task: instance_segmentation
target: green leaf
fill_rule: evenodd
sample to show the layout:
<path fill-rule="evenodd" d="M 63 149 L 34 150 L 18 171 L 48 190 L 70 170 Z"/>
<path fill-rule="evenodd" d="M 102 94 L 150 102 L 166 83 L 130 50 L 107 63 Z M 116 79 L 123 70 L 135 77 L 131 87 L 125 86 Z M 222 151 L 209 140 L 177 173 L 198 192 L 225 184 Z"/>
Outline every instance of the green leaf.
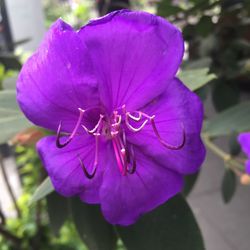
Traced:
<path fill-rule="evenodd" d="M 207 122 L 204 130 L 208 135 L 213 137 L 232 134 L 230 133 L 234 132 L 238 132 L 237 133 L 250 130 L 250 103 L 249 101 L 237 105 L 226 110 L 220 113 L 213 119 Z"/>
<path fill-rule="evenodd" d="M 32 197 L 30 201 L 30 205 L 40 200 L 45 197 L 49 194 L 53 192 L 54 190 L 54 188 L 49 177 L 47 177 L 36 190 Z"/>
<path fill-rule="evenodd" d="M 80 236 L 86 245 L 88 246 L 89 250 L 113 250 L 116 248 L 116 244 L 117 238 L 113 226 L 106 222 L 101 213 L 99 206 L 95 205 L 88 205 L 80 201 L 79 197 L 71 199 L 71 209 L 74 223 Z"/>
<path fill-rule="evenodd" d="M 160 207 L 145 215 L 136 223 L 128 227 L 117 227 L 117 230 L 125 245 L 128 250 L 137 250 L 141 249 L 146 250 L 164 250 L 162 249 L 177 250 L 189 249 L 196 250 L 203 250 L 204 248 L 202 237 L 194 216 L 190 208 L 185 200 L 181 195 L 177 195 Z"/>
<path fill-rule="evenodd" d="M 157 5 L 157 14 L 160 16 L 167 17 L 173 15 L 175 15 L 180 12 L 184 10 L 183 9 L 177 6 L 173 6 L 171 2 L 171 0 L 164 0 L 160 1 Z"/>
<path fill-rule="evenodd" d="M 47 201 L 48 213 L 51 227 L 53 231 L 56 236 L 58 235 L 60 230 L 64 223 L 69 217 L 69 200 L 66 198 L 61 196 L 55 192 L 53 192 L 46 197 L 47 199 Z"/>
<path fill-rule="evenodd" d="M 180 80 L 191 90 L 194 91 L 200 88 L 216 77 L 214 74 L 210 74 L 208 73 L 209 69 L 207 68 L 199 68 L 201 69 L 184 70 L 180 72 L 178 76 L 179 76 Z"/>
<path fill-rule="evenodd" d="M 184 177 L 185 181 L 184 189 L 183 189 L 182 193 L 186 198 L 189 195 L 193 188 L 198 178 L 199 174 L 199 172 L 196 173 L 191 175 L 187 175 Z"/>
<path fill-rule="evenodd" d="M 236 190 L 236 178 L 235 174 L 232 170 L 228 169 L 225 172 L 222 183 L 222 189 L 221 187 L 222 195 L 223 199 L 225 203 L 226 203 L 230 202 Z"/>
<path fill-rule="evenodd" d="M 1 130 L 0 139 L 0 144 L 5 142 L 18 132 L 28 127 L 32 126 L 20 111 L 16 102 L 16 95 L 15 90 L 3 90 L 5 91 L 0 91 L 0 132 Z"/>
<path fill-rule="evenodd" d="M 211 34 L 213 29 L 214 25 L 212 21 L 210 16 L 202 16 L 198 23 L 197 22 L 196 29 L 197 33 L 203 37 L 205 37 Z"/>

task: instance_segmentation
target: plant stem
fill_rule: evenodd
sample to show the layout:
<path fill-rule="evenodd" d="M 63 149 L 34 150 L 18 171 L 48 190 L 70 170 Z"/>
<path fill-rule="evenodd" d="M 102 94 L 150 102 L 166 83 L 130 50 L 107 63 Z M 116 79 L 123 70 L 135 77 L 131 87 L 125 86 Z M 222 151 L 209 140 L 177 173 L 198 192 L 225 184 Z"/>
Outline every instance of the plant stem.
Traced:
<path fill-rule="evenodd" d="M 202 137 L 204 142 L 207 147 L 208 148 L 215 154 L 219 157 L 225 162 L 227 167 L 228 167 L 239 174 L 239 170 L 244 171 L 244 168 L 237 160 L 233 159 L 231 155 L 222 150 L 222 149 L 212 142 L 211 138 L 207 135 L 202 134 L 204 135 Z M 238 169 L 234 168 L 237 167 Z"/>
<path fill-rule="evenodd" d="M 220 148 L 215 144 L 213 143 L 209 137 L 210 136 L 204 135 L 202 137 L 205 144 L 210 150 L 225 161 L 228 161 L 232 159 L 231 155 L 227 153 Z"/>

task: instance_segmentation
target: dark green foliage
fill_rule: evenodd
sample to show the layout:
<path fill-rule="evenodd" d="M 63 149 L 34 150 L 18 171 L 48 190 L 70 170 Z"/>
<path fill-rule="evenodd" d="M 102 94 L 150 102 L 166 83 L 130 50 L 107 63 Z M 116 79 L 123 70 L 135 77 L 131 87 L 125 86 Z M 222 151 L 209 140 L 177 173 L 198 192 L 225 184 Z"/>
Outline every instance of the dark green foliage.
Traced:
<path fill-rule="evenodd" d="M 249 102 L 244 102 L 235 106 L 232 107 L 220 113 L 212 119 L 207 122 L 204 131 L 209 135 L 213 137 L 225 135 L 229 135 L 233 132 L 237 132 L 237 133 L 245 131 L 248 131 L 250 128 L 250 111 L 249 113 L 250 102 L 248 101 Z"/>
<path fill-rule="evenodd" d="M 199 176 L 199 172 L 196 173 L 191 175 L 188 175 L 184 177 L 185 182 L 184 189 L 183 188 L 182 194 L 186 197 L 190 194 L 193 188 L 194 187 L 197 180 Z"/>
<path fill-rule="evenodd" d="M 225 172 L 222 183 L 222 189 L 221 187 L 222 195 L 223 199 L 225 203 L 226 203 L 230 202 L 233 197 L 234 194 L 236 190 L 236 178 L 235 174 L 232 170 L 228 169 Z"/>
<path fill-rule="evenodd" d="M 196 26 L 196 31 L 198 36 L 199 35 L 203 37 L 207 37 L 209 35 L 213 32 L 214 25 L 212 21 L 210 16 L 202 16 Z"/>
<path fill-rule="evenodd" d="M 117 237 L 114 230 L 113 226 L 107 223 L 101 214 L 99 206 L 95 205 L 88 205 L 80 201 L 78 197 L 71 199 L 71 207 L 72 217 L 76 227 L 79 235 L 86 244 L 90 250 L 112 250 L 116 249 L 116 245 Z"/>
<path fill-rule="evenodd" d="M 234 132 L 230 135 L 229 140 L 229 146 L 230 154 L 234 156 L 236 156 L 241 152 L 241 148 L 240 144 L 239 144 L 237 139 L 238 135 L 239 134 Z"/>
<path fill-rule="evenodd" d="M 213 85 L 212 97 L 214 106 L 216 110 L 220 112 L 221 111 L 226 109 L 239 103 L 240 97 L 240 93 L 239 89 L 236 85 L 232 84 L 231 84 L 224 79 L 217 79 L 213 81 L 214 87 Z"/>
<path fill-rule="evenodd" d="M 183 197 L 181 195 L 177 195 L 166 203 L 158 208 L 142 217 L 138 222 L 131 226 L 127 227 L 117 227 L 117 230 L 128 250 L 164 250 L 162 249 L 177 250 L 189 249 L 196 250 L 201 250 L 205 249 L 200 231 L 193 214 L 190 208 Z"/>
<path fill-rule="evenodd" d="M 67 220 L 69 219 L 69 200 L 64 197 L 61 196 L 55 192 L 53 192 L 46 197 L 47 203 L 48 212 L 51 228 L 52 229 L 54 234 L 58 236 L 61 228 L 66 221 Z"/>

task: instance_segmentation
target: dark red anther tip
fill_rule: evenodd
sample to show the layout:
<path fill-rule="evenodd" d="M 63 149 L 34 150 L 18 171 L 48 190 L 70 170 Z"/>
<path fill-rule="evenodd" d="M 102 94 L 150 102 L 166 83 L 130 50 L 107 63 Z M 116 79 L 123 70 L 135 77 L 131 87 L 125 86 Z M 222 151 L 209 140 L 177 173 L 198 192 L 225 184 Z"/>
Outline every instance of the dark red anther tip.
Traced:
<path fill-rule="evenodd" d="M 70 136 L 64 143 L 62 143 L 60 142 L 61 134 L 61 128 L 62 124 L 60 121 L 60 123 L 57 130 L 56 145 L 58 148 L 62 148 L 68 145 L 72 139 Z"/>
<path fill-rule="evenodd" d="M 94 164 L 93 170 L 92 173 L 89 173 L 85 166 L 83 162 L 80 158 L 81 157 L 78 157 L 79 159 L 80 164 L 86 177 L 89 179 L 91 179 L 95 176 L 97 168 L 97 164 Z"/>

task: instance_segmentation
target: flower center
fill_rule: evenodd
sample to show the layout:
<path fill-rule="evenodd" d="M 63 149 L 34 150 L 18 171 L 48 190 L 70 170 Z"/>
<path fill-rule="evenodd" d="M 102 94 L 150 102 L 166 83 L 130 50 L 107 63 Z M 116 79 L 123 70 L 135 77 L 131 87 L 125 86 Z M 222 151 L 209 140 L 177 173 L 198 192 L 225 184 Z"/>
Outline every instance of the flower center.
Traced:
<path fill-rule="evenodd" d="M 79 108 L 79 117 L 75 127 L 72 132 L 69 136 L 64 142 L 60 142 L 61 134 L 61 129 L 62 123 L 60 122 L 57 132 L 56 146 L 59 148 L 62 148 L 68 145 L 77 133 L 78 130 L 81 126 L 85 131 L 87 133 L 95 138 L 95 154 L 94 161 L 91 172 L 88 171 L 83 162 L 79 157 L 80 164 L 86 177 L 90 179 L 94 177 L 97 169 L 98 162 L 99 139 L 101 135 L 107 139 L 112 140 L 113 147 L 117 165 L 122 175 L 133 174 L 136 170 L 136 159 L 134 153 L 133 146 L 127 143 L 126 136 L 126 129 L 128 129 L 134 133 L 138 133 L 149 123 L 150 123 L 154 132 L 156 137 L 161 144 L 168 149 L 173 150 L 179 150 L 184 146 L 186 138 L 185 131 L 183 125 L 183 135 L 182 142 L 178 145 L 172 145 L 163 140 L 160 135 L 156 126 L 155 119 L 155 115 L 150 116 L 145 113 L 140 111 L 128 112 L 124 104 L 121 108 L 114 110 L 111 116 L 109 116 L 102 114 L 99 115 L 99 119 L 94 127 L 90 129 L 85 126 L 82 121 L 85 114 L 93 109 L 82 110 L 84 109 Z"/>

